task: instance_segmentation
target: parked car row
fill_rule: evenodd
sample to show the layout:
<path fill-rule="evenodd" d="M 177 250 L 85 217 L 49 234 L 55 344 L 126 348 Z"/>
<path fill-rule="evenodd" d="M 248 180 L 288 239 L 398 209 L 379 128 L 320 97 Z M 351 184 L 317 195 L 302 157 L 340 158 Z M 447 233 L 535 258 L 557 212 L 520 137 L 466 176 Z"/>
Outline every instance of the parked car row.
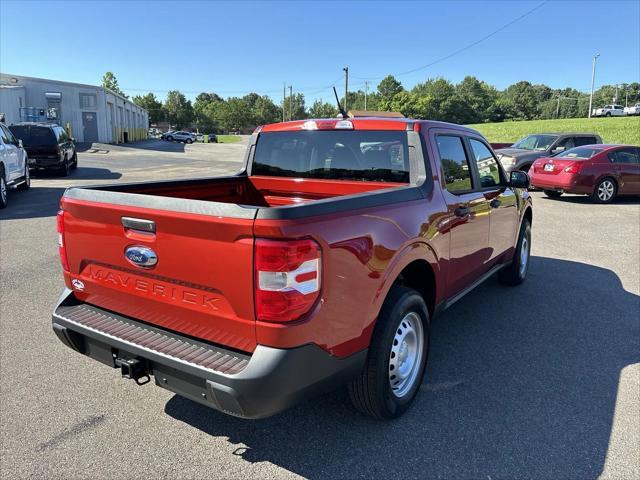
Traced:
<path fill-rule="evenodd" d="M 6 207 L 8 203 L 8 187 L 14 186 L 22 191 L 30 188 L 31 170 L 53 170 L 67 177 L 73 169 L 77 168 L 78 163 L 75 139 L 69 136 L 65 129 L 55 124 L 24 122 L 8 126 L 0 123 L 0 209 Z"/>
<path fill-rule="evenodd" d="M 592 133 L 545 133 L 529 135 L 507 148 L 496 148 L 496 154 L 505 171 L 520 170 L 528 172 L 531 178 L 531 187 L 542 189 L 549 198 L 558 198 L 564 193 L 584 194 L 590 196 L 595 203 L 610 203 L 618 195 L 640 195 L 640 147 L 624 145 L 604 145 L 600 136 Z M 505 144 L 491 144 L 495 147 Z"/>

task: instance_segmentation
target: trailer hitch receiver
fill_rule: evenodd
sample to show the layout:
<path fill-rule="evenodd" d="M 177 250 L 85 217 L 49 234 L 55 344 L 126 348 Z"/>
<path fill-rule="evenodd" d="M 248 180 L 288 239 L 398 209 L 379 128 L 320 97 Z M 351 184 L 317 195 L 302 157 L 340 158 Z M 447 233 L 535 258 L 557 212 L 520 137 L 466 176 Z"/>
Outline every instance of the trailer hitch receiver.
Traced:
<path fill-rule="evenodd" d="M 132 379 L 139 385 L 143 385 L 150 382 L 150 378 L 145 360 L 143 360 L 136 358 L 123 358 L 117 357 L 115 360 L 115 365 L 121 369 L 122 377 Z"/>

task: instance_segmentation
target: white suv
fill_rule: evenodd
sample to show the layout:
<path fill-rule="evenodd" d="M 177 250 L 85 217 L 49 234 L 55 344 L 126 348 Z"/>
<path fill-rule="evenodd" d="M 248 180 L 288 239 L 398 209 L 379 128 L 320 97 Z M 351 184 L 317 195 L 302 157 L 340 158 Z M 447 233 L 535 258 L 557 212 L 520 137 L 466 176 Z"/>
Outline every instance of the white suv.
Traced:
<path fill-rule="evenodd" d="M 189 144 L 193 143 L 195 139 L 194 135 L 192 133 L 184 131 L 176 131 L 166 135 L 166 140 L 171 141 L 176 141 L 183 142 Z"/>
<path fill-rule="evenodd" d="M 604 107 L 593 110 L 592 115 L 598 117 L 605 116 L 603 117 L 620 116 L 625 116 L 624 107 L 621 105 L 605 105 Z"/>
<path fill-rule="evenodd" d="M 8 201 L 8 187 L 15 186 L 20 190 L 26 190 L 30 188 L 30 175 L 26 152 L 22 146 L 21 140 L 16 139 L 10 131 L 4 124 L 0 124 L 0 209 L 6 208 Z"/>

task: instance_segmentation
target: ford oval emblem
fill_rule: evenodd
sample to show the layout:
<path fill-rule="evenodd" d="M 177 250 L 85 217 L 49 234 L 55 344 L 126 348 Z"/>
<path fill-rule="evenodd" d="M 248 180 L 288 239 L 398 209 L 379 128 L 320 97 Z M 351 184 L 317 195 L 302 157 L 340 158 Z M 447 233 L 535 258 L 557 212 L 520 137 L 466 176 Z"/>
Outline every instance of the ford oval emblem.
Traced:
<path fill-rule="evenodd" d="M 153 268 L 157 264 L 158 258 L 155 252 L 151 249 L 147 247 L 141 246 L 129 246 L 125 251 L 125 258 L 131 263 L 139 267 L 146 268 Z"/>

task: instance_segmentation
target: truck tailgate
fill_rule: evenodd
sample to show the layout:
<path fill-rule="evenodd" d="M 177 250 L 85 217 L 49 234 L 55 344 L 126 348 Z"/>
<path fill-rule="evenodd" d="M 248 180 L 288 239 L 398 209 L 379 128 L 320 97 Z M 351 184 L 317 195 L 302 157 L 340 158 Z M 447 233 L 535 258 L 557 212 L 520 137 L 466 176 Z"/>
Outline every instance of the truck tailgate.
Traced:
<path fill-rule="evenodd" d="M 256 209 L 207 202 L 156 197 L 150 202 L 148 196 L 78 189 L 73 189 L 66 192 L 60 203 L 64 212 L 64 240 L 70 273 L 65 280 L 79 300 L 170 330 L 247 352 L 253 351 L 256 345 L 253 297 L 253 227 Z M 125 250 L 137 246 L 152 249 L 158 262 L 150 268 L 144 268 L 125 257 Z M 144 231 L 153 225 L 154 232 Z"/>

